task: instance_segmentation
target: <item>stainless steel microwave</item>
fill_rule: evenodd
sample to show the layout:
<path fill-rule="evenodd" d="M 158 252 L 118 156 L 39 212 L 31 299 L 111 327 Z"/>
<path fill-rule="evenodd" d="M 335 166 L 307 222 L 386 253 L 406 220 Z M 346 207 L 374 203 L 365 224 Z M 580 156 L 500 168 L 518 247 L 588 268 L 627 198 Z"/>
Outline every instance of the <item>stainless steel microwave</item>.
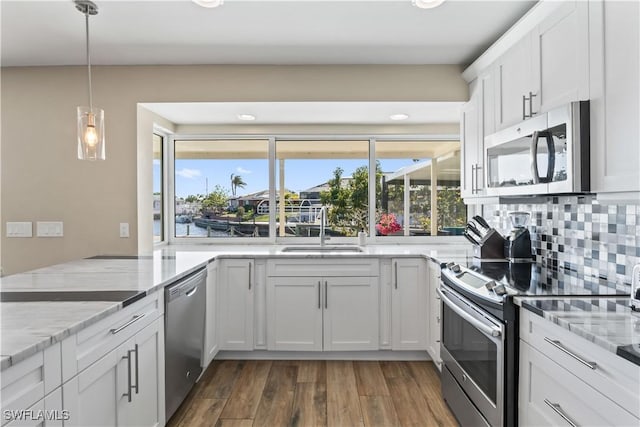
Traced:
<path fill-rule="evenodd" d="M 518 124 L 485 137 L 486 191 L 488 195 L 497 195 L 501 196 L 578 193 L 590 192 L 590 168 L 589 101 L 577 101 L 539 115 Z"/>

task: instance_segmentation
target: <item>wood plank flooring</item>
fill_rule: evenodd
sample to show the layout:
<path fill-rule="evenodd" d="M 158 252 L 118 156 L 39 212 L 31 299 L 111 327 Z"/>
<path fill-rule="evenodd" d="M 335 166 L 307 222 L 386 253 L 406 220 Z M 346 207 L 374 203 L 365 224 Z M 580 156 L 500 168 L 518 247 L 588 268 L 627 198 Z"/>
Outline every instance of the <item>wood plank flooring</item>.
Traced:
<path fill-rule="evenodd" d="M 234 427 L 325 426 L 329 427 L 410 426 L 457 426 L 457 423 L 441 397 L 439 373 L 431 362 L 321 361 L 243 361 L 226 360 L 213 362 L 167 425 L 171 427 Z"/>

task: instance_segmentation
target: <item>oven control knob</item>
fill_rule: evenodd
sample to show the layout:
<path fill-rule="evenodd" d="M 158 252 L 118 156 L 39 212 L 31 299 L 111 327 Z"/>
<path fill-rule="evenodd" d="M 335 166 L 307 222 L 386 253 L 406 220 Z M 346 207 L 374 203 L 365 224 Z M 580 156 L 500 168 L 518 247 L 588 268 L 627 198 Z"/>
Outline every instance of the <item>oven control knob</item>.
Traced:
<path fill-rule="evenodd" d="M 449 268 L 455 273 L 459 273 L 461 272 L 461 268 L 460 265 L 456 264 L 454 264 Z"/>
<path fill-rule="evenodd" d="M 503 284 L 499 284 L 493 288 L 493 291 L 499 296 L 501 296 L 507 294 L 507 291 L 504 285 Z"/>
<path fill-rule="evenodd" d="M 488 289 L 486 290 L 492 291 L 497 285 L 495 281 L 493 279 L 485 284 L 485 287 Z"/>
<path fill-rule="evenodd" d="M 466 374 L 463 374 L 462 377 L 463 382 L 466 382 L 467 381 L 467 377 Z"/>

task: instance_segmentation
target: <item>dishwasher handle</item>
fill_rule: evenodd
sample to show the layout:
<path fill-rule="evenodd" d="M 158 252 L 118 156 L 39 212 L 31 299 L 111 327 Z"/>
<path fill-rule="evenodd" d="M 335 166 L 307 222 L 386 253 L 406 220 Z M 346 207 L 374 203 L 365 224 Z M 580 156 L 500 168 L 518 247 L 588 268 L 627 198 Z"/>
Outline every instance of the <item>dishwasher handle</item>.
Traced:
<path fill-rule="evenodd" d="M 206 269 L 203 269 L 181 280 L 166 288 L 165 295 L 166 303 L 170 303 L 181 296 L 189 297 L 196 293 L 200 286 L 205 286 L 207 282 L 205 282 L 207 274 Z"/>

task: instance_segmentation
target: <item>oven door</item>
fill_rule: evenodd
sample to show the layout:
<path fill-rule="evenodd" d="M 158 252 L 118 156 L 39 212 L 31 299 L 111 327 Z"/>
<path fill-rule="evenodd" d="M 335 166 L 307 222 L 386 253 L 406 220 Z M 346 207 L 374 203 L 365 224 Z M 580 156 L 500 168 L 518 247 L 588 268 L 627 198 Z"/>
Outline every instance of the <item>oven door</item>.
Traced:
<path fill-rule="evenodd" d="M 443 285 L 438 291 L 443 305 L 442 320 L 441 356 L 445 366 L 454 377 L 467 396 L 491 426 L 502 426 L 504 418 L 504 325 L 460 294 Z"/>

